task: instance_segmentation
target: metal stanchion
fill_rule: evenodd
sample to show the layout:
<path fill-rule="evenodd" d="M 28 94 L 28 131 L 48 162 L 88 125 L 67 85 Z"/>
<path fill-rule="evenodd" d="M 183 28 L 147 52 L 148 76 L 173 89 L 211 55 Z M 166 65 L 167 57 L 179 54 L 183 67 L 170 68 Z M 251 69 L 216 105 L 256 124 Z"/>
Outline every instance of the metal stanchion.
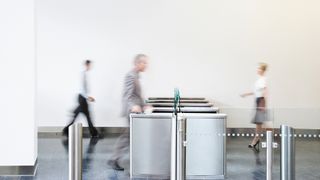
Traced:
<path fill-rule="evenodd" d="M 186 132 L 187 122 L 186 124 L 187 119 L 181 114 L 179 113 L 181 112 L 180 107 L 180 93 L 178 89 L 175 89 L 174 102 L 174 111 L 172 121 L 172 127 L 171 154 L 171 180 L 185 180 L 186 178 Z"/>
<path fill-rule="evenodd" d="M 172 120 L 172 131 L 171 152 L 171 180 L 185 180 L 186 178 L 186 128 L 187 126 L 186 119 L 187 118 L 178 116 L 176 119 L 175 114 Z"/>
<path fill-rule="evenodd" d="M 272 167 L 273 161 L 272 163 L 273 159 L 273 132 L 271 131 L 267 131 L 267 136 L 266 140 L 267 142 L 266 153 L 267 157 L 266 155 L 267 160 L 266 160 L 267 165 L 266 168 L 267 166 L 266 173 L 266 180 L 272 180 Z"/>
<path fill-rule="evenodd" d="M 185 117 L 178 117 L 178 121 L 177 126 L 178 124 L 177 131 L 177 180 L 185 180 L 186 178 L 186 126 L 187 126 Z"/>
<path fill-rule="evenodd" d="M 273 141 L 273 132 L 271 131 L 267 131 L 266 136 L 266 142 L 263 142 L 262 144 L 262 148 L 266 148 L 266 180 L 272 180 L 273 161 L 273 149 L 278 147 L 278 144 L 274 142 Z"/>
<path fill-rule="evenodd" d="M 176 115 L 173 115 L 172 117 L 171 134 L 171 170 L 170 179 L 172 180 L 176 180 L 177 172 L 177 168 L 176 164 L 177 160 L 177 144 L 176 146 L 177 138 L 177 132 L 176 134 L 177 126 L 177 122 Z"/>
<path fill-rule="evenodd" d="M 281 180 L 295 180 L 295 152 L 294 132 L 293 128 L 290 127 L 285 125 L 281 125 Z"/>
<path fill-rule="evenodd" d="M 73 124 L 73 125 L 69 127 L 69 180 L 82 180 L 82 151 L 83 148 L 82 143 L 82 124 L 80 123 L 76 123 L 78 124 Z"/>

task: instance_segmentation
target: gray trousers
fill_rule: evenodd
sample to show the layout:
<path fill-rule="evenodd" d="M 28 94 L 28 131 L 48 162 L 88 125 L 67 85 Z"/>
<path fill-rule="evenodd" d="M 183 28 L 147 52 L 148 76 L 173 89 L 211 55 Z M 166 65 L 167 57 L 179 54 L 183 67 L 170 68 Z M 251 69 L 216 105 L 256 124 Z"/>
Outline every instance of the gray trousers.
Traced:
<path fill-rule="evenodd" d="M 116 142 L 114 147 L 114 151 L 110 159 L 111 160 L 115 161 L 119 161 L 122 158 L 128 153 L 129 153 L 130 141 L 130 127 L 124 129 L 121 134 L 118 138 Z"/>
<path fill-rule="evenodd" d="M 111 155 L 110 160 L 116 162 L 122 167 L 128 170 L 129 170 L 130 162 L 130 158 L 129 154 L 130 150 L 130 125 L 129 127 L 124 129 L 121 133 L 121 134 L 118 138 L 114 146 L 113 154 Z M 128 115 L 128 122 L 130 122 L 130 118 Z"/>

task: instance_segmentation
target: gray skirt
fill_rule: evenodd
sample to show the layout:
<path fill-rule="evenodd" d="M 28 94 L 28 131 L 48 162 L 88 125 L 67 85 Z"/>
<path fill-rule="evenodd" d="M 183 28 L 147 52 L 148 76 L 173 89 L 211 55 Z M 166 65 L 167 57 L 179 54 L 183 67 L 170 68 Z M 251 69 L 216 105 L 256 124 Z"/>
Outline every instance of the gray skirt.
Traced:
<path fill-rule="evenodd" d="M 268 121 L 267 114 L 266 104 L 265 99 L 264 97 L 258 97 L 260 98 L 256 98 L 256 109 L 255 114 L 251 122 L 251 123 L 256 124 L 262 124 L 267 121 Z"/>

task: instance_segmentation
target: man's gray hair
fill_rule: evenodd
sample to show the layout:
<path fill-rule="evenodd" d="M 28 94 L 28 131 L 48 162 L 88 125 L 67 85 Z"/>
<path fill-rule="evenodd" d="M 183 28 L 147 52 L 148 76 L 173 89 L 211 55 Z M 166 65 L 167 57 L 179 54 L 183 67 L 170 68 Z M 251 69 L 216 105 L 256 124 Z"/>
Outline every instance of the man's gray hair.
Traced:
<path fill-rule="evenodd" d="M 134 58 L 134 65 L 136 65 L 140 63 L 141 62 L 141 58 L 146 57 L 148 56 L 144 54 L 137 54 Z"/>

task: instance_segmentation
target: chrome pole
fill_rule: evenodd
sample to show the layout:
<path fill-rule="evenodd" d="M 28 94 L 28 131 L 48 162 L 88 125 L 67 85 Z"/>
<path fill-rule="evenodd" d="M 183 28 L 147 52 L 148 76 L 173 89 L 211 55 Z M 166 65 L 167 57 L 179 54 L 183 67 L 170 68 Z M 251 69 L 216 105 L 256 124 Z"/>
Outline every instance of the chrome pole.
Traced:
<path fill-rule="evenodd" d="M 69 127 L 69 180 L 82 180 L 82 134 L 82 124 L 80 123 L 76 123 L 78 124 L 74 124 Z"/>
<path fill-rule="evenodd" d="M 272 163 L 273 159 L 273 132 L 271 131 L 267 131 L 266 142 L 266 162 L 267 160 L 266 165 L 266 180 L 272 180 L 272 167 L 273 161 Z"/>
<path fill-rule="evenodd" d="M 177 135 L 178 139 L 177 137 L 177 180 L 185 180 L 186 178 L 186 126 L 187 126 L 185 117 L 181 117 L 179 116 L 178 120 Z"/>
<path fill-rule="evenodd" d="M 295 180 L 295 152 L 294 132 L 293 128 L 290 127 L 285 125 L 281 125 L 281 180 Z"/>
<path fill-rule="evenodd" d="M 295 142 L 294 133 L 294 129 L 290 127 L 289 130 L 289 140 L 290 138 L 289 144 L 289 148 L 290 152 L 288 154 L 289 158 L 290 157 L 288 165 L 289 163 L 290 165 L 289 171 L 290 170 L 289 176 L 290 175 L 289 179 L 291 180 L 295 180 L 295 163 L 296 165 L 295 158 Z"/>
<path fill-rule="evenodd" d="M 177 145 L 176 147 L 177 139 L 177 132 L 176 134 L 177 126 L 177 122 L 176 115 L 173 114 L 172 118 L 171 133 L 171 168 L 170 179 L 172 180 L 176 180 L 177 172 L 177 159 L 176 154 L 177 156 Z"/>

